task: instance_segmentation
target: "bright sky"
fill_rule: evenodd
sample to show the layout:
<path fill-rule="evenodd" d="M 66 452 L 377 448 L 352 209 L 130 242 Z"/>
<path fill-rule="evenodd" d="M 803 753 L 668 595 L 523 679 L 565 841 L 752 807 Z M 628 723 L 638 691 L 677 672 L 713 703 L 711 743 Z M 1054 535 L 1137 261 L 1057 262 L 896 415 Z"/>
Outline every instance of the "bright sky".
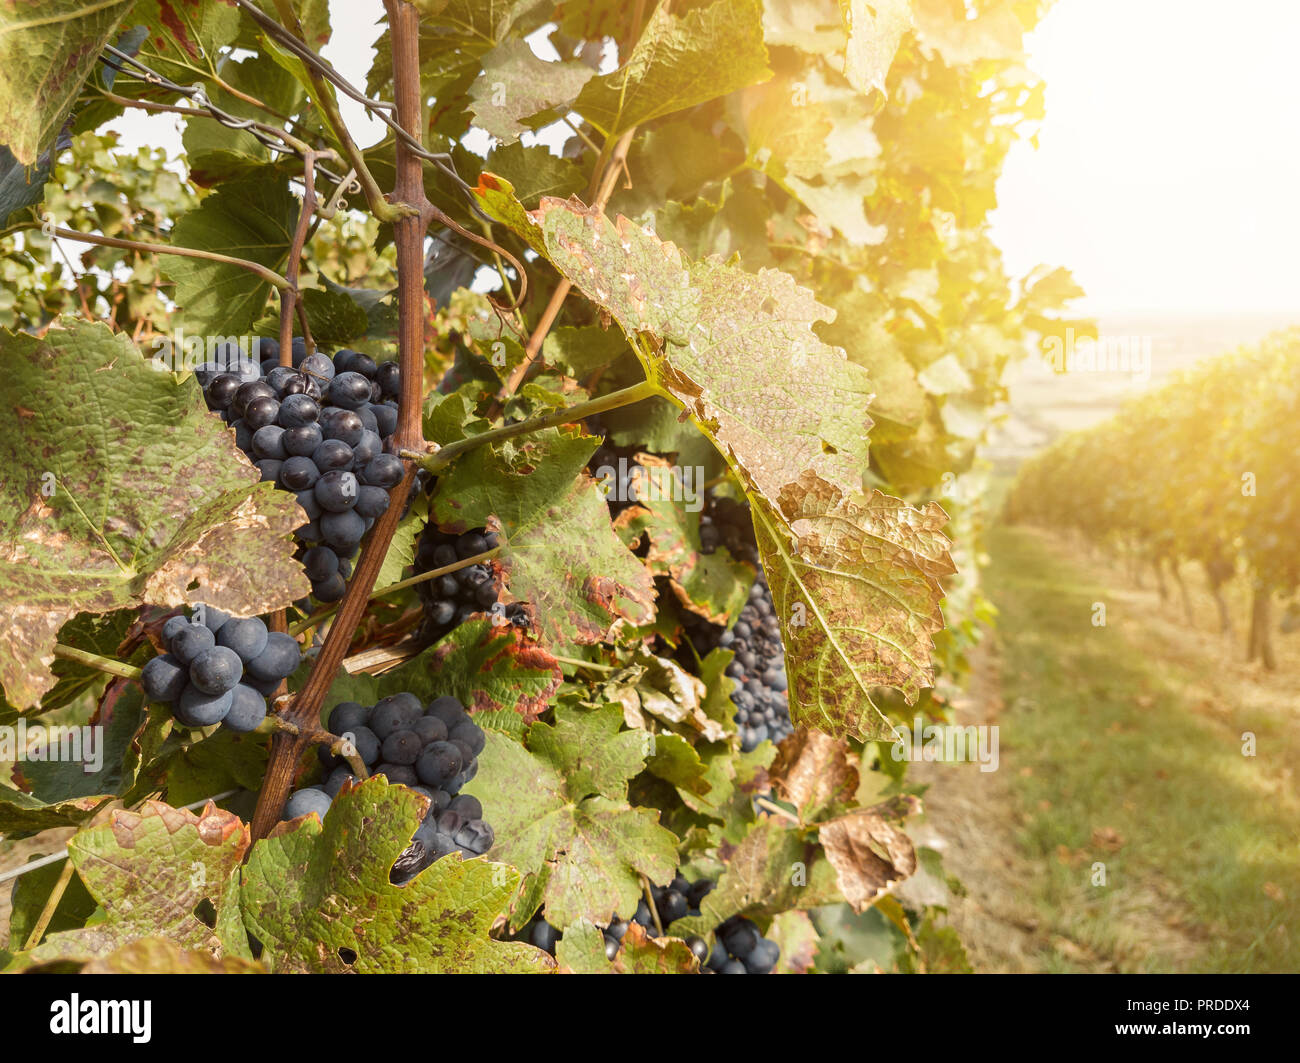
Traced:
<path fill-rule="evenodd" d="M 1013 273 L 1021 274 L 1040 262 L 1067 265 L 1089 293 L 1088 312 L 1300 310 L 1300 57 L 1300 2 L 1281 0 L 1060 0 L 1028 42 L 1031 66 L 1047 83 L 1047 113 L 1037 153 L 1027 144 L 1015 148 L 1000 185 L 994 232 Z"/>
<path fill-rule="evenodd" d="M 1047 113 L 1037 152 L 1026 143 L 1014 148 L 1001 183 L 993 230 L 1014 276 L 1025 273 L 1039 263 L 1069 266 L 1088 292 L 1086 312 L 1151 311 L 1229 312 L 1300 309 L 1300 104 L 1300 2 L 1283 0 L 1059 0 L 1027 44 L 1031 67 L 1047 81 Z M 363 84 L 382 12 L 381 0 L 330 0 L 334 37 L 324 54 L 355 83 Z M 116 122 L 129 143 L 155 143 L 179 152 L 178 120 L 136 113 Z M 382 127 L 350 100 L 340 98 L 345 117 L 362 145 L 378 140 Z"/>

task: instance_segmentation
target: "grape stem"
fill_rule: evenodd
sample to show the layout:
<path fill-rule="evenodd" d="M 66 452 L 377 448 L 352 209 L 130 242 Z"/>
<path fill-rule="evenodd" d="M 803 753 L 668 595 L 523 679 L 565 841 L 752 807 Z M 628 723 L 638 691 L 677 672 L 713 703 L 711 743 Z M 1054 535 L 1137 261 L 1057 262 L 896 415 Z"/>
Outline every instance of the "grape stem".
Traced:
<path fill-rule="evenodd" d="M 45 933 L 73 875 L 75 869 L 69 856 L 66 861 L 59 877 L 49 895 L 43 909 L 24 946 L 24 951 L 31 950 L 37 946 Z"/>
<path fill-rule="evenodd" d="M 142 673 L 141 669 L 109 658 L 57 642 L 53 651 L 56 657 L 76 662 L 96 670 L 127 679 L 140 680 Z"/>
<path fill-rule="evenodd" d="M 768 799 L 761 797 L 756 797 L 755 803 L 773 814 L 779 815 L 796 824 L 802 826 L 799 817 Z"/>
<path fill-rule="evenodd" d="M 374 591 L 370 594 L 368 600 L 372 601 L 427 581 L 486 561 L 500 553 L 501 547 L 496 547 L 448 565 L 424 572 Z M 337 602 L 309 616 L 291 626 L 288 630 L 289 634 L 296 636 L 313 627 L 322 623 L 337 612 L 340 606 Z"/>
<path fill-rule="evenodd" d="M 432 215 L 424 190 L 422 161 L 400 138 L 396 146 L 396 180 L 391 202 L 378 195 L 374 182 L 342 124 L 331 91 L 317 70 L 309 70 L 318 89 L 317 102 L 345 143 L 345 148 L 367 190 L 367 200 L 377 218 L 393 221 L 393 240 L 397 253 L 399 329 L 398 342 L 401 379 L 395 449 L 422 453 L 425 447 L 421 414 L 426 300 L 423 271 L 425 234 Z M 372 527 L 333 624 L 305 682 L 283 715 L 300 727 L 318 722 L 320 709 L 363 616 L 415 480 L 416 468 L 408 463 L 402 480 L 390 490 L 390 505 Z M 419 73 L 419 13 L 407 0 L 386 0 L 398 121 L 417 144 L 423 128 L 423 101 Z M 254 839 L 264 838 L 280 818 L 292 786 L 297 763 L 308 742 L 301 734 L 274 733 L 271 755 L 250 830 Z M 288 0 L 275 0 L 282 20 L 301 37 L 297 16 Z"/>
<path fill-rule="evenodd" d="M 629 405 L 660 394 L 658 387 L 648 379 L 637 384 L 585 402 L 579 403 L 494 429 L 453 442 L 430 453 L 402 450 L 399 456 L 414 461 L 430 473 L 438 473 L 464 454 L 478 447 L 563 424 L 572 423 L 603 412 Z"/>
<path fill-rule="evenodd" d="M 643 873 L 641 879 L 644 895 L 655 927 L 660 937 L 664 937 L 664 930 L 662 922 L 655 903 L 649 881 Z"/>
<path fill-rule="evenodd" d="M 259 734 L 284 734 L 299 738 L 306 743 L 327 746 L 332 754 L 343 757 L 348 763 L 355 777 L 360 780 L 368 779 L 368 772 L 354 745 L 346 739 L 323 730 L 312 728 L 302 727 L 290 719 L 279 715 L 269 715 L 251 732 Z"/>

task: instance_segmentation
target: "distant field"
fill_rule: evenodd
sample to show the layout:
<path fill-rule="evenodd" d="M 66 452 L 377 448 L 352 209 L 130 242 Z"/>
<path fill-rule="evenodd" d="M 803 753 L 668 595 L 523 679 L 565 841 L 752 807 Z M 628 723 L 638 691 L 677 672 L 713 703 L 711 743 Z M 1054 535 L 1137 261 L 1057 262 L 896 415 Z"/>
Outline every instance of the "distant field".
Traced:
<path fill-rule="evenodd" d="M 1062 433 L 1089 426 L 1108 417 L 1129 398 L 1163 381 L 1170 373 L 1260 339 L 1271 332 L 1300 323 L 1300 313 L 1271 313 L 1267 314 L 1190 316 L 1162 314 L 1132 314 L 1105 316 L 1099 320 L 1102 347 L 1119 353 L 1124 340 L 1135 354 L 1149 353 L 1149 375 L 1122 371 L 1054 373 L 1038 349 L 1012 370 L 1009 382 L 1010 398 L 1006 421 L 995 433 L 985 453 L 1000 471 L 1008 471 Z"/>

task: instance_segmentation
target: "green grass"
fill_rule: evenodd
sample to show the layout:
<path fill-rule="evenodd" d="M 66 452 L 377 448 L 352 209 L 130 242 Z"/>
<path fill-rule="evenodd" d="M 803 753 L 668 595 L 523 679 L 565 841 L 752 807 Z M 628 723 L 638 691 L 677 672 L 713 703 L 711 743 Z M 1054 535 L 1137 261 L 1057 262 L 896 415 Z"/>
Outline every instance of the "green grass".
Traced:
<path fill-rule="evenodd" d="M 1296 785 L 1288 769 L 1300 762 L 1300 728 L 1295 705 L 1235 697 L 1216 674 L 1215 659 L 1162 653 L 1158 636 L 1139 621 L 1122 595 L 1090 582 L 1087 572 L 1038 534 L 1000 526 L 991 532 L 986 590 L 1000 611 L 997 633 L 1006 710 L 1000 719 L 1001 741 L 1023 817 L 1020 843 L 1041 874 L 1025 885 L 1026 901 L 1051 940 L 1062 938 L 1121 970 L 1300 971 L 1300 845 Z M 1042 958 L 1048 970 L 1089 966 L 1070 947 Z M 1092 602 L 1107 602 L 1108 627 L 1092 626 Z M 1243 756 L 1242 732 L 1258 735 L 1258 756 Z M 1093 861 L 1105 862 L 1107 885 L 1092 885 Z M 1093 831 L 1117 831 L 1117 849 Z"/>

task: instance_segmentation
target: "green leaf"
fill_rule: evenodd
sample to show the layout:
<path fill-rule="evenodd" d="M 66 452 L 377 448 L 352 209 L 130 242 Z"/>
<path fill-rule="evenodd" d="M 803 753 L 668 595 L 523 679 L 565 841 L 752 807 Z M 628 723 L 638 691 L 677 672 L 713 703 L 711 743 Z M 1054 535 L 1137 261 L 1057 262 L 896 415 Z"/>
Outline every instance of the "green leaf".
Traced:
<path fill-rule="evenodd" d="M 400 888 L 389 884 L 389 869 L 408 844 L 428 805 L 427 799 L 377 777 L 339 793 L 322 823 L 314 816 L 280 827 L 254 846 L 243 876 L 242 904 L 248 929 L 265 945 L 264 960 L 278 972 L 441 973 L 539 972 L 552 965 L 546 954 L 526 944 L 492 940 L 487 934 L 520 880 L 517 871 L 481 858 L 463 861 L 458 852 L 442 858 Z"/>
<path fill-rule="evenodd" d="M 933 685 L 932 636 L 943 628 L 941 579 L 956 571 L 948 555 L 949 542 L 940 530 L 948 518 L 934 502 L 919 510 L 879 492 L 849 495 L 810 471 L 781 491 L 779 516 L 760 499 L 752 498 L 756 536 L 782 629 L 792 720 L 842 737 L 893 738 L 892 726 L 871 700 L 872 686 L 896 686 L 911 704 L 924 686 Z"/>
<path fill-rule="evenodd" d="M 627 341 L 620 331 L 594 326 L 564 326 L 552 329 L 543 343 L 542 352 L 545 361 L 578 380 L 584 380 L 597 370 L 609 364 L 629 350 Z"/>
<path fill-rule="evenodd" d="M 133 4 L 130 0 L 26 0 L 8 4 L 0 29 L 0 137 L 21 165 L 32 165 L 42 150 L 50 146 L 105 45 L 110 41 L 122 18 Z"/>
<path fill-rule="evenodd" d="M 240 27 L 240 14 L 238 8 L 221 0 L 195 3 L 188 0 L 137 0 L 130 12 L 130 24 L 144 25 L 148 32 L 137 54 L 140 61 L 176 84 L 189 86 L 201 81 L 211 83 L 221 62 L 221 48 L 234 42 Z M 120 94 L 132 96 L 154 96 L 159 90 L 130 73 L 129 69 L 116 75 L 114 90 Z"/>
<path fill-rule="evenodd" d="M 539 58 L 524 40 L 515 38 L 505 41 L 482 57 L 483 72 L 470 89 L 471 109 L 478 125 L 502 142 L 515 141 L 521 133 L 553 120 L 569 109 L 581 89 L 596 74 L 591 68 L 578 61 L 547 62 Z"/>
<path fill-rule="evenodd" d="M 49 177 L 49 155 L 45 151 L 33 165 L 25 166 L 17 161 L 7 147 L 0 146 L 0 226 L 6 225 L 12 214 L 25 208 L 42 202 L 44 195 L 44 187 Z"/>
<path fill-rule="evenodd" d="M 761 0 L 718 0 L 706 7 L 694 8 L 681 17 L 670 15 L 664 5 L 656 9 L 624 65 L 616 71 L 590 80 L 579 95 L 574 108 L 610 138 L 635 126 L 730 93 L 770 76 L 767 51 L 763 41 Z"/>
<path fill-rule="evenodd" d="M 483 169 L 510 183 L 516 199 L 527 209 L 535 209 L 543 196 L 566 197 L 575 194 L 586 185 L 586 180 L 580 167 L 570 159 L 555 155 L 542 145 L 525 146 L 516 142 L 492 149 L 488 156 Z"/>
<path fill-rule="evenodd" d="M 89 613 L 81 613 L 63 626 L 58 635 L 59 642 L 112 659 L 129 660 L 118 652 L 137 617 L 135 611 L 128 609 L 101 616 Z M 44 714 L 72 703 L 84 695 L 99 697 L 111 678 L 105 673 L 75 661 L 57 658 L 50 670 L 58 682 L 41 700 L 39 713 Z M 132 656 L 132 663 L 143 664 L 153 653 L 152 647 L 140 645 Z"/>
<path fill-rule="evenodd" d="M 620 619 L 638 626 L 649 623 L 654 614 L 653 580 L 641 562 L 626 549 L 613 530 L 603 493 L 583 469 L 597 441 L 572 428 L 551 430 L 470 451 L 440 478 L 433 511 L 439 527 L 458 532 L 485 525 L 503 533 L 503 549 L 497 559 L 504 571 L 511 600 L 528 601 L 544 641 L 589 643 L 607 639 Z"/>
<path fill-rule="evenodd" d="M 77 612 L 104 613 L 141 603 L 175 606 L 202 602 L 245 617 L 284 607 L 307 592 L 307 580 L 292 555 L 292 531 L 304 518 L 294 498 L 264 483 L 235 445 L 233 435 L 206 409 L 197 384 L 154 369 L 128 340 L 102 325 L 73 322 L 41 337 L 0 333 L 0 354 L 7 368 L 0 385 L 0 463 L 8 471 L 0 481 L 0 576 L 10 608 L 0 622 L 0 677 L 11 703 L 21 708 L 35 704 L 56 682 L 48 671 L 58 630 Z"/>
<path fill-rule="evenodd" d="M 177 221 L 172 240 L 175 245 L 215 252 L 247 260 L 279 272 L 287 258 L 299 206 L 283 178 L 270 174 L 228 182 Z M 176 283 L 175 296 L 188 331 L 212 335 L 245 334 L 261 314 L 271 290 L 269 282 L 240 266 L 198 259 L 167 256 L 162 269 Z"/>
<path fill-rule="evenodd" d="M 248 828 L 235 816 L 210 805 L 199 815 L 148 800 L 139 812 L 116 810 L 106 825 L 85 829 L 68 841 L 70 859 L 92 897 L 106 912 L 106 919 L 84 928 L 54 934 L 24 956 L 36 963 L 62 959 L 82 960 L 104 955 L 140 938 L 162 936 L 185 948 L 200 949 L 217 958 L 229 955 L 251 959 L 238 907 L 240 865 L 249 844 Z M 211 909 L 210 926 L 196 911 L 205 900 Z"/>
<path fill-rule="evenodd" d="M 327 349 L 344 346 L 350 341 L 363 336 L 367 333 L 370 321 L 366 310 L 347 294 L 336 290 L 306 289 L 301 293 L 313 340 Z"/>
<path fill-rule="evenodd" d="M 556 960 L 561 966 L 579 974 L 614 974 L 613 967 L 606 955 L 604 932 L 591 922 L 583 920 L 568 926 L 556 946 Z"/>
<path fill-rule="evenodd" d="M 170 940 L 160 937 L 145 937 L 129 943 L 90 962 L 80 972 L 84 974 L 142 974 L 157 975 L 180 974 L 251 974 L 266 973 L 265 967 L 257 962 L 235 956 L 214 957 L 206 951 L 183 949 Z"/>
<path fill-rule="evenodd" d="M 10 943 L 19 948 L 23 946 L 34 929 L 66 864 L 65 859 L 23 874 L 14 884 L 8 930 Z M 82 928 L 98 906 L 75 873 L 69 880 L 47 928 L 50 934 Z"/>
<path fill-rule="evenodd" d="M 627 782 L 642 769 L 646 750 L 645 732 L 620 730 L 622 715 L 618 705 L 587 711 L 556 705 L 556 724 L 534 723 L 528 732 L 527 748 L 497 733 L 489 733 L 477 777 L 466 787 L 490 809 L 497 840 L 490 854 L 530 875 L 543 875 L 546 919 L 561 929 L 581 920 L 604 924 L 613 912 L 632 913 L 641 894 L 640 874 L 659 884 L 670 880 L 676 869 L 676 837 L 657 823 L 657 811 L 631 807 L 626 800 Z"/>
<path fill-rule="evenodd" d="M 384 589 L 402 580 L 406 569 L 414 564 L 416 545 L 427 524 L 429 504 L 428 496 L 421 491 L 413 497 L 408 513 L 398 522 L 375 584 L 375 590 Z"/>
<path fill-rule="evenodd" d="M 912 27 L 911 0 L 840 0 L 841 15 L 848 37 L 844 69 L 845 77 L 855 89 L 863 93 L 874 89 L 884 93 L 886 78 L 903 35 Z"/>
<path fill-rule="evenodd" d="M 546 254 L 545 240 L 539 227 L 517 196 L 512 181 L 485 170 L 480 173 L 478 182 L 473 191 L 476 200 L 484 212 L 519 236 L 535 251 L 542 255 Z"/>

